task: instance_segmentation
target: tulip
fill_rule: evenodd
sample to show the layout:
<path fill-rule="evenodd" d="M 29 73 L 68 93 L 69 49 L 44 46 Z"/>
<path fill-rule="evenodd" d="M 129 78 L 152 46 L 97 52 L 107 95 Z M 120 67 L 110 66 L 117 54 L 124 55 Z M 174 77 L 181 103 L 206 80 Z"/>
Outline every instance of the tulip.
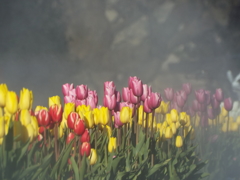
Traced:
<path fill-rule="evenodd" d="M 34 109 L 34 114 L 36 117 L 41 109 L 45 109 L 47 111 L 49 110 L 45 107 L 41 106 L 36 106 L 35 111 Z"/>
<path fill-rule="evenodd" d="M 220 102 L 222 101 L 224 97 L 223 92 L 221 88 L 217 88 L 219 89 L 216 89 L 215 94 L 216 99 L 219 103 Z"/>
<path fill-rule="evenodd" d="M 79 100 L 82 100 L 87 98 L 88 94 L 88 89 L 87 85 L 82 85 L 84 84 L 77 86 L 76 87 L 76 95 Z"/>
<path fill-rule="evenodd" d="M 81 100 L 77 100 L 76 98 L 75 103 L 76 107 L 83 105 L 87 105 L 87 100 L 85 99 Z"/>
<path fill-rule="evenodd" d="M 75 134 L 80 135 L 82 135 L 84 133 L 85 129 L 85 125 L 83 120 L 79 119 L 78 118 L 75 122 L 74 126 L 74 130 Z"/>
<path fill-rule="evenodd" d="M 90 143 L 86 142 L 83 142 L 80 148 L 80 153 L 83 157 L 85 153 L 86 157 L 88 157 L 89 156 L 91 151 L 91 147 Z"/>
<path fill-rule="evenodd" d="M 107 106 L 109 110 L 113 110 L 116 106 L 116 99 L 115 94 L 111 95 L 105 95 L 104 97 L 103 104 L 106 108 Z"/>
<path fill-rule="evenodd" d="M 123 87 L 122 90 L 122 95 L 123 101 L 128 102 L 130 102 L 130 89 L 127 87 Z"/>
<path fill-rule="evenodd" d="M 73 103 L 66 103 L 64 106 L 64 118 L 67 119 L 70 113 L 75 111 L 75 104 Z"/>
<path fill-rule="evenodd" d="M 62 110 L 63 112 L 61 104 L 55 104 L 51 106 L 50 105 L 49 113 L 53 121 L 53 122 L 57 123 L 55 122 L 60 122 L 62 119 Z"/>
<path fill-rule="evenodd" d="M 142 82 L 139 78 L 135 77 L 134 76 L 131 82 L 131 88 L 133 92 L 134 95 L 138 97 L 141 97 L 143 93 L 143 86 Z"/>
<path fill-rule="evenodd" d="M 135 114 L 136 109 L 134 104 L 126 102 L 122 102 L 120 103 L 119 104 L 119 110 L 121 111 L 123 107 L 130 107 L 132 110 L 132 118 Z"/>
<path fill-rule="evenodd" d="M 171 118 L 172 122 L 177 122 L 179 118 L 178 113 L 179 112 L 175 109 L 172 109 L 170 113 L 171 114 Z"/>
<path fill-rule="evenodd" d="M 40 126 L 38 130 L 39 133 L 42 134 L 44 133 L 45 129 L 43 126 Z"/>
<path fill-rule="evenodd" d="M 183 83 L 182 88 L 186 93 L 188 95 L 191 93 L 192 89 L 192 88 L 191 84 L 187 83 L 185 84 L 184 85 Z"/>
<path fill-rule="evenodd" d="M 0 138 L 3 138 L 5 135 L 5 117 L 3 116 L 1 117 L 0 118 Z"/>
<path fill-rule="evenodd" d="M 66 83 L 67 84 L 63 84 L 62 87 L 62 92 L 64 96 L 69 96 L 69 91 L 71 91 L 74 87 L 73 82 L 72 84 Z"/>
<path fill-rule="evenodd" d="M 53 105 L 57 105 L 61 104 L 60 99 L 60 97 L 58 96 L 53 96 L 49 98 L 49 108 Z"/>
<path fill-rule="evenodd" d="M 113 95 L 115 93 L 116 87 L 113 81 L 107 81 L 105 82 L 104 83 L 104 95 Z"/>
<path fill-rule="evenodd" d="M 48 111 L 44 109 L 41 109 L 38 114 L 37 116 L 38 124 L 41 126 L 45 126 L 45 127 L 49 125 L 50 121 L 50 116 Z"/>
<path fill-rule="evenodd" d="M 95 100 L 93 96 L 88 96 L 86 99 L 87 106 L 88 104 L 91 108 L 92 109 L 96 108 L 96 105 Z"/>
<path fill-rule="evenodd" d="M 169 113 L 167 113 L 165 117 L 165 120 L 168 124 L 169 125 L 173 123 L 171 118 L 171 114 Z"/>
<path fill-rule="evenodd" d="M 211 106 L 207 108 L 207 112 L 208 118 L 213 120 L 214 118 L 215 120 L 216 115 L 214 110 Z"/>
<path fill-rule="evenodd" d="M 169 101 L 173 101 L 172 100 L 174 96 L 174 92 L 172 88 L 166 88 L 164 91 L 166 99 Z"/>
<path fill-rule="evenodd" d="M 124 125 L 120 120 L 120 112 L 118 111 L 113 113 L 114 117 L 114 124 L 115 128 L 119 128 L 123 126 Z"/>
<path fill-rule="evenodd" d="M 211 102 L 211 92 L 206 90 L 205 91 L 205 101 L 208 106 Z"/>
<path fill-rule="evenodd" d="M 109 139 L 112 135 L 112 130 L 110 126 L 107 125 L 103 127 L 105 128 L 103 129 L 105 133 L 107 133 Z"/>
<path fill-rule="evenodd" d="M 117 143 L 115 142 L 117 142 L 116 139 L 117 141 L 116 137 L 111 137 L 109 140 L 108 146 L 108 150 L 111 154 L 111 152 L 116 150 Z"/>
<path fill-rule="evenodd" d="M 132 109 L 129 107 L 123 107 L 120 112 L 120 121 L 124 124 L 130 122 L 130 121 L 132 117 Z"/>
<path fill-rule="evenodd" d="M 229 96 L 229 98 L 224 99 L 224 107 L 228 112 L 232 110 L 233 104 L 232 100 Z"/>
<path fill-rule="evenodd" d="M 76 120 L 80 118 L 79 114 L 75 112 L 71 112 L 68 117 L 67 120 L 67 124 L 69 128 L 70 129 L 74 129 L 74 125 Z"/>
<path fill-rule="evenodd" d="M 166 127 L 165 136 L 166 139 L 171 139 L 173 135 L 172 129 L 168 126 Z"/>
<path fill-rule="evenodd" d="M 21 110 L 20 116 L 20 120 L 22 124 L 22 125 L 26 126 L 31 123 L 31 117 L 29 111 L 26 109 L 22 109 L 24 110 Z"/>
<path fill-rule="evenodd" d="M 93 112 L 94 124 L 97 125 L 101 122 L 99 120 L 100 118 L 100 110 L 98 108 L 94 108 L 92 112 Z"/>
<path fill-rule="evenodd" d="M 148 99 L 145 99 L 143 107 L 144 112 L 149 113 L 153 112 L 151 111 L 153 110 L 148 107 L 148 101 L 147 103 Z"/>
<path fill-rule="evenodd" d="M 30 99 L 31 101 L 30 96 L 30 91 L 28 89 L 24 88 L 20 91 L 19 107 L 22 111 L 22 109 L 29 109 L 30 107 Z"/>
<path fill-rule="evenodd" d="M 69 103 L 74 103 L 74 105 L 76 100 L 75 97 L 71 96 L 70 96 L 64 96 L 64 104 Z"/>
<path fill-rule="evenodd" d="M 202 103 L 198 103 L 198 110 L 199 112 L 203 112 L 206 111 L 207 106 L 206 105 L 205 103 L 201 104 Z"/>
<path fill-rule="evenodd" d="M 176 94 L 176 102 L 178 106 L 178 107 L 183 108 L 184 104 L 185 106 L 185 101 L 182 95 L 180 94 Z"/>
<path fill-rule="evenodd" d="M 89 163 L 90 165 L 94 165 L 97 161 L 98 158 L 97 153 L 95 149 L 91 148 L 90 156 L 88 157 L 89 159 Z"/>
<path fill-rule="evenodd" d="M 6 104 L 6 97 L 8 90 L 8 88 L 6 84 L 0 84 L 0 107 L 4 107 Z"/>
<path fill-rule="evenodd" d="M 121 102 L 121 96 L 120 92 L 115 90 L 115 94 L 116 100 L 117 103 Z"/>
<path fill-rule="evenodd" d="M 182 137 L 178 135 L 176 138 L 176 145 L 175 143 L 176 147 L 180 148 L 181 146 L 182 148 L 183 142 Z"/>
<path fill-rule="evenodd" d="M 14 114 L 15 114 L 18 108 L 18 101 L 16 93 L 12 91 L 8 91 L 6 95 L 6 108 L 7 112 L 13 115 Z"/>
<path fill-rule="evenodd" d="M 94 127 L 94 116 L 92 112 L 93 111 L 88 111 L 84 113 L 84 120 L 86 128 L 90 129 Z"/>
<path fill-rule="evenodd" d="M 155 109 L 160 106 L 161 101 L 162 99 L 161 100 L 161 95 L 158 93 L 152 93 L 154 92 L 150 93 L 150 94 L 147 98 L 147 103 L 149 108 L 153 110 L 154 109 Z"/>
<path fill-rule="evenodd" d="M 39 125 L 38 124 L 37 118 L 35 116 L 31 116 L 31 124 L 34 130 L 34 138 L 36 138 L 38 134 Z"/>
<path fill-rule="evenodd" d="M 66 140 L 66 144 L 69 144 L 75 137 L 74 133 L 70 132 L 72 133 L 69 133 Z"/>
<path fill-rule="evenodd" d="M 98 103 L 98 96 L 96 91 L 95 90 L 93 91 L 89 90 L 88 93 L 88 97 L 91 97 L 89 96 L 93 97 L 94 102 L 95 106 L 96 107 Z"/>
<path fill-rule="evenodd" d="M 90 137 L 88 129 L 85 129 L 85 130 L 80 139 L 80 140 L 82 143 L 85 142 L 90 142 Z"/>
<path fill-rule="evenodd" d="M 179 121 L 182 126 L 184 126 L 187 122 L 187 116 L 186 112 L 181 112 L 179 117 Z"/>
<path fill-rule="evenodd" d="M 101 107 L 100 110 L 100 115 L 99 113 L 100 117 L 100 122 L 102 125 L 106 125 L 110 120 L 109 111 L 107 107 Z"/>
<path fill-rule="evenodd" d="M 145 101 L 145 100 L 149 94 L 149 88 L 152 88 L 150 87 L 146 84 L 143 84 L 143 93 L 141 97 L 141 101 Z"/>
<path fill-rule="evenodd" d="M 205 91 L 202 89 L 195 91 L 195 96 L 198 102 L 202 104 L 205 103 L 206 99 Z"/>
<path fill-rule="evenodd" d="M 134 104 L 138 104 L 140 102 L 140 98 L 136 96 L 133 94 L 133 90 L 131 88 L 130 90 L 130 102 Z"/>
<path fill-rule="evenodd" d="M 34 137 L 34 129 L 32 125 L 30 124 L 26 125 L 28 126 L 21 126 L 23 127 L 22 131 L 23 129 L 22 134 L 22 136 L 21 137 L 23 142 L 26 143 L 29 138 L 29 140 L 31 143 Z"/>
<path fill-rule="evenodd" d="M 231 123 L 230 124 L 230 130 L 234 132 L 238 131 L 238 123 L 237 122 L 233 122 Z"/>
<path fill-rule="evenodd" d="M 215 95 L 213 95 L 211 99 L 211 106 L 215 109 L 219 108 L 219 106 L 220 104 L 218 100 L 217 100 Z"/>
<path fill-rule="evenodd" d="M 20 121 L 13 121 L 13 131 L 14 139 L 15 141 L 19 141 L 21 139 L 22 129 L 22 125 Z M 1 134 L 1 129 L 0 131 Z M 1 128 L 1 125 L 0 127 Z"/>

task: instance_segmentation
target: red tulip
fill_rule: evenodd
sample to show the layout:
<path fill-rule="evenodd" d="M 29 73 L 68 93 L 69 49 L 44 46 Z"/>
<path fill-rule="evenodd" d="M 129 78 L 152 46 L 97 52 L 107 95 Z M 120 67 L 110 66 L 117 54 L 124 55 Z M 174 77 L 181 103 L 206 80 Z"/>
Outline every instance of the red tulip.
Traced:
<path fill-rule="evenodd" d="M 49 110 L 49 113 L 51 117 L 54 122 L 60 122 L 62 120 L 62 116 L 63 110 L 61 104 L 55 104 L 51 106 Z"/>
<path fill-rule="evenodd" d="M 90 142 L 90 137 L 88 129 L 85 129 L 85 130 L 80 139 L 80 140 L 82 143 L 85 142 Z"/>
<path fill-rule="evenodd" d="M 39 133 L 42 134 L 43 134 L 43 133 L 45 129 L 43 126 L 40 126 L 39 129 Z"/>
<path fill-rule="evenodd" d="M 82 135 L 84 133 L 85 129 L 85 125 L 83 120 L 79 119 L 77 119 L 74 124 L 74 132 L 78 135 Z"/>
<path fill-rule="evenodd" d="M 227 111 L 231 111 L 233 106 L 233 103 L 231 98 L 230 97 L 225 99 L 224 100 L 224 107 Z"/>
<path fill-rule="evenodd" d="M 104 97 L 103 104 L 106 108 L 107 106 L 109 110 L 113 110 L 115 108 L 116 104 L 116 99 L 115 94 L 111 95 L 105 95 Z"/>
<path fill-rule="evenodd" d="M 45 127 L 49 125 L 50 121 L 50 119 L 49 112 L 47 110 L 43 109 L 41 109 L 38 113 L 37 118 L 39 126 L 45 126 Z"/>
<path fill-rule="evenodd" d="M 76 120 L 80 118 L 79 114 L 75 112 L 71 112 L 68 116 L 67 120 L 67 124 L 69 128 L 70 129 L 74 129 L 74 125 Z"/>
<path fill-rule="evenodd" d="M 216 88 L 215 94 L 216 100 L 220 102 L 222 101 L 224 97 L 223 92 L 221 88 L 217 89 Z"/>
<path fill-rule="evenodd" d="M 152 92 L 147 98 L 148 107 L 153 110 L 154 109 L 155 109 L 160 106 L 161 100 L 162 100 L 161 97 L 160 93 L 154 93 Z"/>
<path fill-rule="evenodd" d="M 83 157 L 85 153 L 86 157 L 88 157 L 89 156 L 91 151 L 91 147 L 90 143 L 86 142 L 83 142 L 80 148 L 80 153 Z"/>
<path fill-rule="evenodd" d="M 169 101 L 173 101 L 172 100 L 174 96 L 174 92 L 172 88 L 166 88 L 164 91 L 166 99 Z"/>
<path fill-rule="evenodd" d="M 75 137 L 74 133 L 70 132 L 72 133 L 69 133 L 66 140 L 66 144 L 69 144 Z"/>
<path fill-rule="evenodd" d="M 82 85 L 84 84 L 77 86 L 76 87 L 76 93 L 77 99 L 82 100 L 87 98 L 88 94 L 88 89 L 87 85 Z"/>

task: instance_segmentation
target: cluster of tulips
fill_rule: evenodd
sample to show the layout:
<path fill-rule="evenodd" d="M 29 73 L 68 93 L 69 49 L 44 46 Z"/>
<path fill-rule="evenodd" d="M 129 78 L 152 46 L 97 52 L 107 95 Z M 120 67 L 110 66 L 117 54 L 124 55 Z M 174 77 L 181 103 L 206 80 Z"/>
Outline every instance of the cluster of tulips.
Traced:
<path fill-rule="evenodd" d="M 14 91 L 9 91 L 6 84 L 0 84 L 0 144 L 3 148 L 8 142 L 4 139 L 12 128 L 14 143 L 29 143 L 29 149 L 34 142 L 41 142 L 41 146 L 44 156 L 53 146 L 55 157 L 55 162 L 60 162 L 62 157 L 62 149 L 71 144 L 70 156 L 68 158 L 68 164 L 76 165 L 77 168 L 81 168 L 82 160 L 88 156 L 88 164 L 93 165 L 98 162 L 103 161 L 102 156 L 98 151 L 99 145 L 99 139 L 105 143 L 109 153 L 113 153 L 116 155 L 121 151 L 122 143 L 126 143 L 130 147 L 132 142 L 136 146 L 141 142 L 139 133 L 144 133 L 146 139 L 151 138 L 150 153 L 151 168 L 154 166 L 155 152 L 155 146 L 159 148 L 163 147 L 165 143 L 168 143 L 168 148 L 174 144 L 175 147 L 181 149 L 184 143 L 184 140 L 188 135 L 192 141 L 198 132 L 205 133 L 209 127 L 213 126 L 221 128 L 223 132 L 238 131 L 240 123 L 240 116 L 235 114 L 234 120 L 231 116 L 231 112 L 233 105 L 231 98 L 224 98 L 222 89 L 216 89 L 215 93 L 211 95 L 211 92 L 201 89 L 195 91 L 194 96 L 191 96 L 192 88 L 190 84 L 183 84 L 182 89 L 176 92 L 171 88 L 165 88 L 163 97 L 158 92 L 152 92 L 152 87 L 145 84 L 137 77 L 130 77 L 128 83 L 128 87 L 123 87 L 121 93 L 117 91 L 114 82 L 110 81 L 104 82 L 104 91 L 103 104 L 98 106 L 98 96 L 96 91 L 92 91 L 85 85 L 79 85 L 74 88 L 74 84 L 63 84 L 62 89 L 64 104 L 62 105 L 60 96 L 54 96 L 49 98 L 49 107 L 37 106 L 34 111 L 32 110 L 33 94 L 30 90 L 23 88 L 20 92 L 20 98 Z M 128 141 L 124 142 L 123 137 L 129 131 Z M 106 142 L 101 138 L 103 134 L 107 137 Z M 187 100 L 193 98 L 192 104 Z M 59 143 L 62 139 L 65 143 Z M 169 154 L 168 158 L 172 158 Z"/>

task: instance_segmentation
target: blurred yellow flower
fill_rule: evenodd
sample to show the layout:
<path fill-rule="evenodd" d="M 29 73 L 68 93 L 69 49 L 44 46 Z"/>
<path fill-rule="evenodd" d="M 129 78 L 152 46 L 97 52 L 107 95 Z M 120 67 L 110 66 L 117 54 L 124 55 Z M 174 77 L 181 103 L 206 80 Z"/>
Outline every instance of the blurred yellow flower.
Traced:
<path fill-rule="evenodd" d="M 84 119 L 86 128 L 90 129 L 94 127 L 94 116 L 91 110 L 84 113 Z"/>
<path fill-rule="evenodd" d="M 19 107 L 21 110 L 26 109 L 30 109 L 31 101 L 31 97 L 29 89 L 24 88 L 20 91 L 19 106 Z"/>
<path fill-rule="evenodd" d="M 110 118 L 109 111 L 107 107 L 101 107 L 100 110 L 100 123 L 104 125 L 108 125 L 107 124 L 110 120 Z"/>
<path fill-rule="evenodd" d="M 16 93 L 12 91 L 8 91 L 6 97 L 6 109 L 8 112 L 9 113 L 12 115 L 15 114 L 18 108 L 18 101 Z"/>
<path fill-rule="evenodd" d="M 230 126 L 230 130 L 234 132 L 238 131 L 238 123 L 237 122 L 233 122 L 229 124 Z"/>
<path fill-rule="evenodd" d="M 0 138 L 3 138 L 5 135 L 5 120 L 3 115 L 1 118 L 0 116 Z"/>
<path fill-rule="evenodd" d="M 0 107 L 4 107 L 6 104 L 6 97 L 8 90 L 8 88 L 6 84 L 0 84 Z"/>
<path fill-rule="evenodd" d="M 109 140 L 108 146 L 108 150 L 111 154 L 111 152 L 116 150 L 117 146 L 116 139 L 116 137 L 111 137 Z"/>
<path fill-rule="evenodd" d="M 96 149 L 91 148 L 90 156 L 88 157 L 89 161 L 90 166 L 91 165 L 94 165 L 97 161 L 98 158 Z"/>
<path fill-rule="evenodd" d="M 21 109 L 20 116 L 20 120 L 22 124 L 22 125 L 27 126 L 29 124 L 31 124 L 31 117 L 29 111 L 27 109 L 23 109 L 22 111 Z"/>
<path fill-rule="evenodd" d="M 53 96 L 49 98 L 49 109 L 52 105 L 56 105 L 54 104 L 58 105 L 61 104 L 60 97 L 58 96 Z"/>
<path fill-rule="evenodd" d="M 175 143 L 176 147 L 180 148 L 181 146 L 182 148 L 183 142 L 182 137 L 178 135 L 176 138 L 176 145 Z"/>
<path fill-rule="evenodd" d="M 168 139 L 172 138 L 173 134 L 172 130 L 169 125 L 167 128 L 166 126 L 165 137 L 167 139 Z"/>
<path fill-rule="evenodd" d="M 179 118 L 178 113 L 179 112 L 175 109 L 173 109 L 170 111 L 171 117 L 172 122 L 177 122 Z"/>

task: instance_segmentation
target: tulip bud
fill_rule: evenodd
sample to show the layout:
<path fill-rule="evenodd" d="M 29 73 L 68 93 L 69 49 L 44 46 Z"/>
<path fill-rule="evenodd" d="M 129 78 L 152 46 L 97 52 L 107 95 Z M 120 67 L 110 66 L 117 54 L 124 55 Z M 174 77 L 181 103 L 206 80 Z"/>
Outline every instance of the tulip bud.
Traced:
<path fill-rule="evenodd" d="M 75 97 L 71 96 L 70 96 L 64 96 L 64 104 L 70 103 L 74 103 L 74 105 L 76 100 Z"/>
<path fill-rule="evenodd" d="M 8 90 L 8 88 L 6 84 L 0 84 L 0 107 L 4 107 L 6 104 L 6 97 Z"/>
<path fill-rule="evenodd" d="M 118 103 L 121 102 L 121 95 L 119 91 L 115 91 L 116 102 Z"/>
<path fill-rule="evenodd" d="M 93 96 L 88 96 L 86 99 L 87 106 L 88 104 L 91 108 L 92 109 L 96 108 L 95 100 Z"/>
<path fill-rule="evenodd" d="M 111 137 L 109 140 L 108 146 L 108 150 L 111 154 L 111 152 L 116 150 L 116 137 Z"/>
<path fill-rule="evenodd" d="M 34 109 L 34 114 L 36 117 L 41 109 L 45 109 L 47 111 L 49 110 L 45 107 L 41 106 L 36 106 L 35 111 Z"/>
<path fill-rule="evenodd" d="M 47 110 L 43 109 L 41 109 L 38 114 L 37 116 L 38 124 L 41 126 L 45 126 L 45 127 L 49 125 L 50 121 L 50 119 L 49 112 Z"/>
<path fill-rule="evenodd" d="M 184 126 L 187 122 L 187 116 L 186 112 L 181 112 L 180 114 L 179 121 L 182 126 Z"/>
<path fill-rule="evenodd" d="M 30 95 L 30 91 L 28 89 L 24 88 L 20 91 L 20 93 L 19 108 L 22 109 L 29 109 L 30 107 L 30 100 L 31 102 Z"/>
<path fill-rule="evenodd" d="M 114 124 L 115 128 L 119 128 L 123 126 L 124 125 L 120 120 L 120 112 L 118 111 L 113 113 L 114 117 Z"/>
<path fill-rule="evenodd" d="M 69 133 L 66 140 L 66 144 L 69 144 L 75 137 L 74 133 L 70 132 L 72 133 Z"/>
<path fill-rule="evenodd" d="M 89 159 L 89 163 L 90 165 L 94 165 L 97 161 L 98 158 L 97 153 L 95 149 L 91 148 L 90 156 L 88 157 Z"/>
<path fill-rule="evenodd" d="M 94 108 L 93 111 L 94 124 L 97 125 L 101 122 L 99 120 L 100 118 L 100 110 L 98 108 Z"/>
<path fill-rule="evenodd" d="M 55 123 L 58 122 L 60 122 L 62 119 L 62 115 L 63 111 L 62 113 L 62 108 L 61 104 L 55 104 L 51 106 L 50 105 L 49 113 L 52 119 Z"/>
<path fill-rule="evenodd" d="M 76 120 L 80 118 L 79 114 L 75 112 L 71 112 L 68 117 L 67 120 L 67 124 L 70 129 L 74 129 L 74 125 Z"/>
<path fill-rule="evenodd" d="M 73 84 L 65 83 L 67 84 L 63 84 L 62 87 L 62 92 L 64 96 L 69 96 L 69 90 L 70 92 L 73 88 L 74 90 L 74 88 Z"/>
<path fill-rule="evenodd" d="M 228 98 L 224 99 L 224 107 L 227 111 L 231 111 L 233 106 L 233 103 L 231 98 Z"/>
<path fill-rule="evenodd" d="M 20 116 L 20 120 L 22 124 L 22 125 L 26 126 L 31 123 L 31 117 L 29 111 L 26 109 L 22 109 L 24 110 L 21 110 Z"/>
<path fill-rule="evenodd" d="M 149 108 L 148 103 L 148 98 L 146 98 L 144 102 L 143 108 L 144 112 L 149 113 L 153 112 L 151 111 L 153 110 Z"/>
<path fill-rule="evenodd" d="M 141 97 L 143 93 L 143 86 L 142 82 L 139 78 L 135 77 L 133 78 L 131 83 L 132 83 L 131 87 L 134 95 L 138 97 Z"/>
<path fill-rule="evenodd" d="M 169 101 L 173 101 L 172 100 L 174 96 L 174 92 L 172 88 L 166 88 L 164 91 L 166 99 Z"/>
<path fill-rule="evenodd" d="M 84 84 L 77 86 L 76 89 L 76 95 L 79 100 L 82 100 L 87 98 L 88 94 L 88 89 L 87 85 L 82 85 Z"/>
<path fill-rule="evenodd" d="M 80 152 L 81 156 L 85 156 L 83 155 L 85 154 L 87 158 L 89 156 L 91 151 L 91 147 L 90 143 L 86 142 L 83 142 L 80 148 Z"/>
<path fill-rule="evenodd" d="M 88 129 L 85 129 L 85 130 L 80 139 L 80 140 L 82 143 L 85 142 L 90 142 L 90 137 Z"/>
<path fill-rule="evenodd" d="M 223 92 L 221 88 L 217 88 L 219 89 L 216 89 L 215 94 L 216 99 L 219 103 L 220 102 L 222 101 L 224 97 Z"/>
<path fill-rule="evenodd" d="M 98 96 L 96 91 L 95 90 L 93 91 L 89 90 L 88 93 L 88 97 L 90 97 L 90 96 L 94 98 L 90 98 L 93 100 L 92 104 L 94 101 L 94 109 L 97 105 L 98 103 Z M 88 101 L 90 100 L 87 100 L 87 104 L 91 106 L 93 110 L 93 106 L 90 105 Z"/>
<path fill-rule="evenodd" d="M 182 148 L 183 142 L 182 137 L 178 135 L 176 138 L 176 147 L 180 148 L 181 146 Z"/>
<path fill-rule="evenodd" d="M 6 108 L 7 112 L 11 114 L 15 114 L 18 108 L 18 101 L 16 93 L 12 91 L 8 91 L 6 95 Z"/>
<path fill-rule="evenodd" d="M 53 105 L 57 105 L 61 104 L 60 99 L 60 97 L 58 96 L 53 96 L 49 98 L 49 108 Z"/>
<path fill-rule="evenodd" d="M 85 125 L 83 120 L 78 119 L 75 121 L 74 128 L 74 132 L 78 135 L 82 135 L 84 133 L 85 129 Z"/>
<path fill-rule="evenodd" d="M 170 126 L 170 127 L 172 131 L 173 135 L 175 135 L 177 131 L 176 124 L 175 123 L 171 123 Z"/>

